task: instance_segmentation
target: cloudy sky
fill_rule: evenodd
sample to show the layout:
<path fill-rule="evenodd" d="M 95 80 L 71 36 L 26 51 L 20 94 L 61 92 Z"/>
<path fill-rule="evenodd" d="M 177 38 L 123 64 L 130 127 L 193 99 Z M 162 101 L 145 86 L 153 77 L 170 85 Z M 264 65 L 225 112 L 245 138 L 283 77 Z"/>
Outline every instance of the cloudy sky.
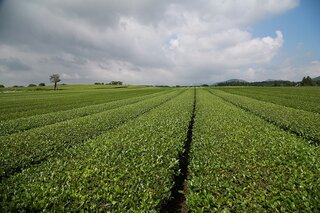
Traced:
<path fill-rule="evenodd" d="M 63 83 L 81 83 L 108 82 L 112 80 L 119 80 L 131 84 L 187 84 L 212 83 L 233 78 L 238 78 L 250 81 L 259 81 L 269 79 L 299 80 L 304 76 L 309 75 L 315 77 L 320 75 L 320 0 L 314 0 L 196 0 L 115 0 L 0 0 L 0 84 L 9 85 L 26 85 L 32 83 L 49 82 L 49 76 L 54 73 L 59 73 Z"/>

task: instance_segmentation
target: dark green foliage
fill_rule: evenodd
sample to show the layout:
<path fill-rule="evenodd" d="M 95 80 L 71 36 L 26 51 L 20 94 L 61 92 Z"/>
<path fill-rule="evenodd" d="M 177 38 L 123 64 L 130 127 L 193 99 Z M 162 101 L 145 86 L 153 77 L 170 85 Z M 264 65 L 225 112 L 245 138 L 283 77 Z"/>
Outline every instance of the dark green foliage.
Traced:
<path fill-rule="evenodd" d="M 28 87 L 36 87 L 36 85 L 34 84 L 29 84 Z"/>
<path fill-rule="evenodd" d="M 229 81 L 217 83 L 216 86 L 270 86 L 296 86 L 297 84 L 296 82 L 281 80 L 271 80 L 269 81 L 254 82 L 236 81 Z"/>
<path fill-rule="evenodd" d="M 320 92 L 319 87 L 242 87 L 196 88 L 138 87 L 121 88 L 111 85 L 97 86 L 90 84 L 61 86 L 59 92 L 48 90 L 36 91 L 32 88 L 12 88 L 0 93 L 0 171 L 1 175 L 0 192 L 0 212 L 152 212 L 158 212 L 163 204 L 167 203 L 174 183 L 173 177 L 181 172 L 178 167 L 179 157 L 183 153 L 193 106 L 193 90 L 197 89 L 197 98 L 194 124 L 193 128 L 186 196 L 188 212 L 320 212 L 320 150 L 318 145 L 310 145 L 310 141 L 316 142 L 320 137 L 320 123 L 319 110 Z"/>
<path fill-rule="evenodd" d="M 4 85 L 0 85 L 0 88 L 5 88 L 5 86 Z"/>
<path fill-rule="evenodd" d="M 44 93 L 40 93 L 36 91 L 25 93 L 13 93 L 5 95 L 1 100 L 0 115 L 0 121 L 2 121 L 43 114 L 56 112 L 64 110 L 68 110 L 87 106 L 96 104 L 100 104 L 131 97 L 140 96 L 151 94 L 166 90 L 161 88 L 120 88 L 116 90 L 96 90 L 94 85 L 92 89 L 87 89 L 87 86 L 82 86 L 78 88 L 74 86 L 64 86 L 76 89 L 70 89 L 61 90 L 57 93 L 53 91 L 48 91 Z M 21 88 L 15 88 L 16 90 Z"/>
<path fill-rule="evenodd" d="M 110 85 L 123 85 L 123 82 L 119 81 L 112 81 L 111 80 Z"/>
<path fill-rule="evenodd" d="M 198 91 L 197 113 L 193 136 L 194 134 L 190 164 L 190 175 L 188 179 L 188 185 L 187 202 L 189 211 L 194 212 L 318 212 L 320 208 L 320 169 L 320 154 L 319 150 L 305 141 L 266 122 L 258 117 L 239 108 L 207 92 Z"/>
<path fill-rule="evenodd" d="M 107 103 L 91 105 L 79 108 L 49 113 L 37 115 L 5 121 L 0 121 L 0 136 L 8 135 L 13 133 L 27 130 L 38 127 L 42 127 L 48 125 L 64 121 L 86 116 L 91 115 L 120 107 L 131 104 L 154 97 L 155 97 L 160 95 L 164 93 L 158 93 L 149 95 L 142 96 L 138 96 L 122 100 L 114 101 Z"/>
<path fill-rule="evenodd" d="M 303 77 L 303 78 L 301 82 L 301 86 L 315 86 L 316 84 L 308 75 L 307 77 Z"/>
<path fill-rule="evenodd" d="M 92 115 L 69 120 L 46 126 L 32 129 L 28 131 L 22 132 L 0 137 L 1 145 L 4 146 L 0 150 L 0 163 L 2 166 L 0 169 L 0 177 L 6 177 L 22 169 L 27 168 L 34 164 L 42 161 L 62 151 L 67 147 L 70 147 L 77 144 L 80 144 L 89 139 L 94 138 L 115 127 L 148 111 L 175 96 L 178 92 L 153 97 L 143 101 L 118 108 L 97 113 Z"/>
<path fill-rule="evenodd" d="M 0 183 L 1 196 L 1 211 L 23 210 L 27 209 L 45 211 L 76 211 L 109 212 L 157 212 L 163 202 L 170 197 L 170 189 L 173 184 L 172 175 L 178 163 L 177 156 L 182 150 L 192 110 L 193 96 L 193 91 L 189 90 L 182 94 L 136 119 L 131 120 L 118 128 L 104 134 L 97 138 L 82 145 L 77 145 L 66 150 L 64 154 L 50 159 L 42 164 L 25 170 L 18 174 Z"/>
<path fill-rule="evenodd" d="M 39 86 L 45 86 L 45 83 L 39 83 Z"/>
<path fill-rule="evenodd" d="M 223 88 L 219 88 L 219 89 L 229 93 L 245 96 L 256 99 L 264 101 L 297 109 L 313 112 L 320 113 L 320 89 L 316 87 L 283 87 L 276 88 L 274 87 L 234 87 L 236 88 L 230 87 Z"/>
<path fill-rule="evenodd" d="M 256 100 L 251 98 L 241 96 L 227 93 L 220 90 L 211 90 L 212 93 L 235 105 L 240 107 L 262 118 L 271 123 L 272 123 L 285 130 L 300 136 L 313 143 L 320 144 L 320 114 L 304 111 L 270 103 Z"/>
<path fill-rule="evenodd" d="M 167 85 L 156 85 L 156 87 L 170 87 Z"/>

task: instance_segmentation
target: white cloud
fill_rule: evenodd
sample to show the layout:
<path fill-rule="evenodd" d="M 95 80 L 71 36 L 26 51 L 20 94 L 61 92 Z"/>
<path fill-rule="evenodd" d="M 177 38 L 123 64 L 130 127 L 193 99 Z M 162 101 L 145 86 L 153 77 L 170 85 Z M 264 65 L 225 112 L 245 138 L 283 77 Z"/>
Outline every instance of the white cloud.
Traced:
<path fill-rule="evenodd" d="M 80 78 L 80 75 L 76 73 L 72 75 L 66 74 L 67 73 L 62 73 L 61 76 L 61 78 L 67 80 L 71 80 L 76 79 L 76 80 Z"/>
<path fill-rule="evenodd" d="M 173 50 L 179 47 L 179 40 L 177 39 L 170 39 L 170 43 L 169 41 L 170 45 L 169 49 L 170 48 L 172 50 Z"/>
<path fill-rule="evenodd" d="M 101 80 L 121 80 L 128 83 L 185 84 L 209 81 L 217 81 L 226 79 L 239 72 L 253 79 L 259 76 L 259 72 L 247 71 L 254 65 L 263 65 L 270 62 L 278 52 L 284 41 L 282 33 L 278 30 L 275 37 L 268 36 L 256 39 L 247 29 L 257 22 L 265 18 L 283 13 L 297 6 L 299 0 L 267 0 L 263 1 L 255 0 L 246 0 L 242 1 L 226 0 L 211 1 L 207 0 L 192 1 L 190 0 L 156 1 L 138 0 L 133 2 L 128 0 L 110 1 L 97 0 L 87 1 L 71 0 L 67 1 L 57 0 L 43 0 L 27 1 L 4 1 L 1 10 L 0 22 L 1 30 L 0 45 L 5 46 L 8 51 L 0 51 L 0 58 L 14 57 L 33 68 L 28 72 L 37 73 L 38 81 L 42 81 L 53 72 L 61 72 L 63 80 L 81 82 Z M 2 83 L 24 81 L 25 76 L 12 74 L 2 79 Z M 14 73 L 14 69 L 9 72 Z"/>
<path fill-rule="evenodd" d="M 285 60 L 277 64 L 268 65 L 264 66 L 260 66 L 241 71 L 241 74 L 245 73 L 245 76 L 249 80 L 258 80 L 260 81 L 268 79 L 282 80 L 286 80 L 299 81 L 305 76 L 309 76 L 313 78 L 320 76 L 320 61 L 313 61 L 309 63 L 298 64 L 291 60 Z"/>
<path fill-rule="evenodd" d="M 270 61 L 277 52 L 280 47 L 282 46 L 283 42 L 283 36 L 281 32 L 277 30 L 277 37 L 275 38 L 269 37 L 250 39 L 242 42 L 238 42 L 235 46 L 225 49 L 224 53 L 226 58 L 230 59 L 234 59 L 233 62 L 239 66 L 243 65 L 261 63 L 265 63 Z"/>

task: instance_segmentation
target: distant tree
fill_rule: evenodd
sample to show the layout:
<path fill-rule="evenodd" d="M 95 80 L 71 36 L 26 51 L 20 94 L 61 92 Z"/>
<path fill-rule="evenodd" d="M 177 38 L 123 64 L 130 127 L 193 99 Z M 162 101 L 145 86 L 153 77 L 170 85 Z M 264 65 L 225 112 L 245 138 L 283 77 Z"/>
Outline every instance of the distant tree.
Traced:
<path fill-rule="evenodd" d="M 303 76 L 302 82 L 301 80 L 301 85 L 304 86 L 306 86 L 307 81 L 305 76 L 304 78 Z"/>
<path fill-rule="evenodd" d="M 94 85 L 104 85 L 104 83 L 96 82 L 95 81 Z"/>
<path fill-rule="evenodd" d="M 45 83 L 39 83 L 39 86 L 45 86 Z"/>
<path fill-rule="evenodd" d="M 278 81 L 274 81 L 273 86 L 280 86 L 280 83 Z"/>
<path fill-rule="evenodd" d="M 308 75 L 307 77 L 303 77 L 301 84 L 303 86 L 314 86 L 315 85 L 315 81 L 314 83 L 313 81 Z"/>
<path fill-rule="evenodd" d="M 0 88 L 5 88 L 5 86 L 4 85 L 0 85 Z"/>
<path fill-rule="evenodd" d="M 200 86 L 204 87 L 208 87 L 210 85 L 206 84 L 203 84 Z"/>
<path fill-rule="evenodd" d="M 36 85 L 34 84 L 29 84 L 28 87 L 36 87 Z"/>
<path fill-rule="evenodd" d="M 57 88 L 57 83 L 61 81 L 59 74 L 54 74 L 50 76 L 50 80 L 53 84 L 54 82 L 54 90 L 58 89 Z"/>
<path fill-rule="evenodd" d="M 154 85 L 157 87 L 170 87 L 167 85 Z"/>
<path fill-rule="evenodd" d="M 123 85 L 123 82 L 119 81 L 111 81 L 110 84 L 113 85 Z"/>

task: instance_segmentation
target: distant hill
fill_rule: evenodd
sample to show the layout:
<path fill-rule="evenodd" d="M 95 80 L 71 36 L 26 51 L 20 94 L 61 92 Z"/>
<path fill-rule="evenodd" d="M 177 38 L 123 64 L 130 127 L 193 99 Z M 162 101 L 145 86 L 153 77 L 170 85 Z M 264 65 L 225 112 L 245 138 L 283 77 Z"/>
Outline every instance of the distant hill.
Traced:
<path fill-rule="evenodd" d="M 227 83 L 239 82 L 246 83 L 247 81 L 240 79 L 230 79 L 226 81 L 223 81 Z"/>
<path fill-rule="evenodd" d="M 219 82 L 218 82 L 212 85 L 225 86 L 229 86 L 244 85 L 248 84 L 250 83 L 246 81 L 241 79 L 230 79 L 225 81 Z"/>
<path fill-rule="evenodd" d="M 223 82 L 219 82 L 213 85 L 220 86 L 295 86 L 296 84 L 296 82 L 292 82 L 287 80 L 279 80 L 269 79 L 264 81 L 258 82 L 248 82 L 244 80 L 240 79 L 231 79 Z"/>
<path fill-rule="evenodd" d="M 214 83 L 213 85 L 219 84 L 232 83 L 247 83 L 247 81 L 240 79 L 230 79 L 228 80 Z"/>
<path fill-rule="evenodd" d="M 287 80 L 283 80 L 269 79 L 262 81 L 249 82 L 241 79 L 230 79 L 225 81 L 224 81 L 213 84 L 211 85 L 218 86 L 295 86 L 300 85 L 299 82 L 296 82 Z M 320 76 L 319 76 L 312 79 L 314 82 L 309 86 L 314 86 L 319 85 L 320 87 Z M 302 85 L 300 86 L 304 86 L 306 85 Z"/>
<path fill-rule="evenodd" d="M 261 82 L 269 82 L 282 81 L 288 81 L 286 80 L 272 79 L 268 79 L 264 81 Z"/>
<path fill-rule="evenodd" d="M 320 76 L 319 76 L 315 78 L 312 79 L 315 81 L 320 81 Z"/>

